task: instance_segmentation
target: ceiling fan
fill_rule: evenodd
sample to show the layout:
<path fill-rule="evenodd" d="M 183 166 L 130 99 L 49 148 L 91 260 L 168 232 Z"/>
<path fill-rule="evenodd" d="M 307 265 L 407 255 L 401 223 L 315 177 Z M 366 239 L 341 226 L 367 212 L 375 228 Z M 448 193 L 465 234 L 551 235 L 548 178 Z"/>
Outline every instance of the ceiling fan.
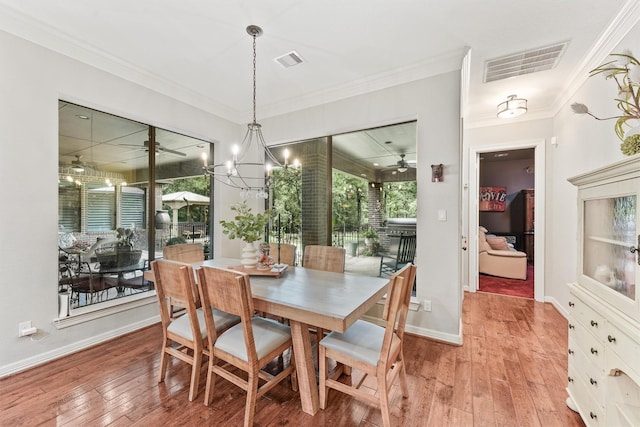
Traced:
<path fill-rule="evenodd" d="M 84 172 L 87 167 L 90 167 L 88 165 L 84 163 L 81 159 L 81 155 L 75 155 L 75 160 L 72 160 L 70 166 L 73 171 L 77 173 L 81 173 Z"/>
<path fill-rule="evenodd" d="M 155 147 L 156 153 L 164 152 L 178 156 L 185 157 L 188 155 L 186 153 L 170 149 L 163 146 L 158 142 L 156 142 Z M 145 141 L 142 147 L 138 145 L 132 144 L 118 144 L 122 146 L 134 147 L 140 149 L 144 149 L 148 153 L 149 145 L 149 140 Z"/>
<path fill-rule="evenodd" d="M 415 168 L 415 161 L 413 161 L 405 160 L 405 154 L 400 154 L 400 160 L 398 161 L 394 164 L 387 166 L 387 168 L 397 169 L 397 171 L 401 173 L 405 172 L 410 168 Z"/>

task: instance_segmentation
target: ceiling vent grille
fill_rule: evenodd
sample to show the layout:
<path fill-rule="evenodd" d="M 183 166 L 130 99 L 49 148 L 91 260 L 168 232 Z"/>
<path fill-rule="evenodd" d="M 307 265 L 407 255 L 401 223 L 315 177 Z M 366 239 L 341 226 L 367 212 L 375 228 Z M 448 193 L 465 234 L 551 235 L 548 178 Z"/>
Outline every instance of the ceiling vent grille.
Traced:
<path fill-rule="evenodd" d="M 569 42 L 565 42 L 556 44 L 489 60 L 485 64 L 484 83 L 489 82 L 551 69 L 557 65 Z"/>
<path fill-rule="evenodd" d="M 288 68 L 299 64 L 303 62 L 302 58 L 296 51 L 292 51 L 282 56 L 273 59 L 285 68 Z"/>

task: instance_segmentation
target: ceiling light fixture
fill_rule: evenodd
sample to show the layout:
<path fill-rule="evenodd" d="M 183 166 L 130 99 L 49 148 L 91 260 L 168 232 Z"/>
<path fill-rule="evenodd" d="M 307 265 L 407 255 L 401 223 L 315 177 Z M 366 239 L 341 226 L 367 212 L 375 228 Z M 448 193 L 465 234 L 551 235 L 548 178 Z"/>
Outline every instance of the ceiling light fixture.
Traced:
<path fill-rule="evenodd" d="M 217 180 L 227 185 L 241 190 L 240 195 L 244 198 L 254 197 L 268 199 L 272 177 L 272 168 L 282 168 L 297 173 L 301 164 L 296 158 L 291 166 L 288 160 L 290 151 L 284 150 L 284 162 L 280 162 L 268 148 L 262 133 L 261 126 L 256 120 L 256 38 L 263 34 L 263 30 L 259 26 L 251 25 L 246 28 L 246 32 L 253 38 L 253 121 L 247 125 L 247 131 L 240 146 L 234 145 L 232 149 L 232 156 L 230 160 L 214 165 L 208 165 L 206 152 L 202 154 L 205 174 L 212 176 Z M 255 140 L 256 145 L 255 149 L 251 149 Z"/>
<path fill-rule="evenodd" d="M 517 95 L 511 95 L 507 97 L 507 100 L 501 103 L 497 107 L 497 117 L 502 118 L 512 118 L 520 116 L 527 112 L 527 100 L 523 98 L 517 98 Z"/>

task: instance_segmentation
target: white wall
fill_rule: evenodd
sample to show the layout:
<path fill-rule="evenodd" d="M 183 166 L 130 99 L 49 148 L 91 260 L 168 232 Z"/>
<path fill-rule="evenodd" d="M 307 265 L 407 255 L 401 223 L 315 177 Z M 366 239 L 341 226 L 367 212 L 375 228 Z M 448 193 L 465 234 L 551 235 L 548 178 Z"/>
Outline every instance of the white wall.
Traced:
<path fill-rule="evenodd" d="M 1 211 L 2 237 L 0 247 L 0 350 L 0 376 L 24 365 L 61 354 L 76 347 L 123 332 L 157 319 L 158 311 L 154 304 L 57 331 L 51 323 L 57 315 L 57 265 L 55 253 L 57 242 L 58 116 L 58 98 L 63 99 L 207 140 L 237 140 L 242 127 L 115 77 L 0 31 L 0 147 Z M 35 338 L 17 338 L 18 323 L 29 319 L 41 331 Z"/>
<path fill-rule="evenodd" d="M 407 328 L 412 332 L 452 342 L 461 342 L 459 327 L 461 318 L 460 305 L 460 280 L 458 266 L 460 257 L 459 222 L 460 173 L 459 160 L 460 146 L 459 123 L 460 71 L 454 71 L 419 81 L 367 94 L 261 121 L 266 141 L 276 143 L 299 140 L 374 127 L 417 118 L 417 187 L 418 191 L 417 266 L 417 297 L 422 300 L 427 299 L 432 300 L 432 312 L 411 312 Z M 444 182 L 432 183 L 430 164 L 444 163 Z M 437 220 L 437 210 L 447 210 L 447 222 Z"/>
<path fill-rule="evenodd" d="M 545 299 L 554 303 L 565 315 L 569 297 L 567 283 L 576 280 L 577 253 L 577 190 L 566 180 L 571 177 L 625 158 L 619 149 L 620 143 L 614 132 L 614 121 L 598 121 L 588 116 L 574 114 L 569 105 L 574 102 L 585 103 L 597 116 L 604 117 L 619 115 L 613 100 L 617 95 L 615 83 L 600 76 L 589 78 L 585 75 L 586 81 L 552 119 L 515 122 L 509 125 L 470 129 L 465 134 L 465 154 L 473 147 L 489 146 L 498 142 L 505 143 L 516 141 L 542 138 L 546 139 L 546 207 L 545 211 L 546 241 L 544 250 L 545 274 Z M 640 46 L 640 27 L 636 26 L 611 53 L 620 52 Z M 551 136 L 557 137 L 557 146 L 550 146 Z M 464 162 L 466 168 L 469 163 L 468 159 Z M 536 168 L 536 174 L 543 172 Z M 640 54 L 640 50 L 633 53 Z"/>
<path fill-rule="evenodd" d="M 154 304 L 58 330 L 51 323 L 57 315 L 57 263 L 52 251 L 57 241 L 58 98 L 207 140 L 225 142 L 216 146 L 216 156 L 224 154 L 226 144 L 240 141 L 245 125 L 232 123 L 0 31 L 0 96 L 0 177 L 3 183 L 1 193 L 4 204 L 0 218 L 3 228 L 0 262 L 2 297 L 0 301 L 0 376 L 157 321 L 157 308 Z M 280 117 L 262 121 L 267 141 L 290 141 L 417 118 L 419 215 L 418 242 L 418 297 L 433 300 L 433 313 L 415 313 L 409 320 L 409 329 L 450 341 L 460 341 L 460 297 L 458 273 L 459 251 L 458 234 L 459 142 L 458 127 L 459 72 L 452 72 L 428 79 Z M 214 200 L 217 206 L 227 207 L 238 200 L 237 192 L 217 185 Z M 17 337 L 18 322 L 30 320 L 40 331 L 34 339 Z M 216 254 L 237 253 L 217 228 L 213 246 Z M 445 163 L 445 182 L 430 183 L 429 165 L 433 163 Z M 448 222 L 437 222 L 437 209 L 447 209 Z M 216 207 L 214 214 L 216 221 L 230 214 Z"/>

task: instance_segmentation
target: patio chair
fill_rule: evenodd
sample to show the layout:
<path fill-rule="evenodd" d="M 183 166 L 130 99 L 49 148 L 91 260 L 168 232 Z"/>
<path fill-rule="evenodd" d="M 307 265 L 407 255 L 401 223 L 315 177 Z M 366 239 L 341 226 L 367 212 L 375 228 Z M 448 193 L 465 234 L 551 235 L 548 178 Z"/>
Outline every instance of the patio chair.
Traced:
<path fill-rule="evenodd" d="M 389 276 L 403 268 L 408 264 L 412 264 L 414 262 L 416 251 L 416 235 L 403 235 L 400 236 L 397 254 L 393 255 L 382 255 L 380 261 L 379 278 L 384 275 Z"/>

